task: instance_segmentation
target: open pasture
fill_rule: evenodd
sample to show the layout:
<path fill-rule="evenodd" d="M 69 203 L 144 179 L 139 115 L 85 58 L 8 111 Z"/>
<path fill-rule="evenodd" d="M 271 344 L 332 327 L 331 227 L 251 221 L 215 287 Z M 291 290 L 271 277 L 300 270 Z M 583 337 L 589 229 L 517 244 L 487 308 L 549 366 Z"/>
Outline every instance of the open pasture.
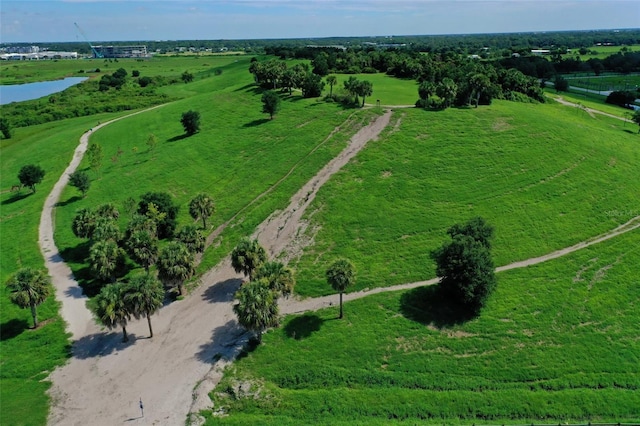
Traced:
<path fill-rule="evenodd" d="M 295 266 L 298 272 L 297 291 L 306 296 L 331 294 L 324 275 L 327 265 L 338 256 L 353 260 L 358 271 L 357 283 L 351 291 L 423 280 L 435 277 L 435 265 L 428 254 L 447 238 L 446 228 L 475 216 L 482 216 L 495 227 L 494 258 L 497 266 L 552 252 L 612 229 L 639 214 L 638 197 L 640 184 L 638 180 L 640 153 L 635 127 L 615 119 L 556 104 L 538 105 L 494 101 L 493 105 L 476 109 L 452 109 L 436 112 L 409 109 L 396 111 L 387 134 L 369 146 L 322 188 L 307 214 L 315 241 Z"/>
<path fill-rule="evenodd" d="M 373 85 L 373 92 L 372 96 L 366 98 L 366 103 L 374 105 L 378 99 L 381 105 L 414 105 L 418 98 L 418 85 L 415 80 L 395 78 L 382 73 L 376 74 L 335 74 L 337 78 L 337 83 L 334 87 L 334 93 L 344 90 L 344 82 L 353 76 L 360 80 L 365 80 L 370 81 Z M 325 85 L 325 94 L 329 94 L 329 86 Z"/>
<path fill-rule="evenodd" d="M 263 344 L 233 364 L 211 395 L 217 412 L 228 416 L 207 415 L 207 425 L 239 425 L 257 422 L 264 425 L 335 424 L 503 424 L 615 422 L 640 422 L 640 381 L 636 371 L 640 358 L 637 264 L 640 260 L 640 232 L 635 231 L 565 257 L 535 266 L 498 274 L 498 287 L 479 318 L 460 323 L 434 296 L 434 287 L 379 294 L 345 304 L 345 320 L 337 320 L 337 307 L 286 318 L 280 327 L 265 334 Z"/>

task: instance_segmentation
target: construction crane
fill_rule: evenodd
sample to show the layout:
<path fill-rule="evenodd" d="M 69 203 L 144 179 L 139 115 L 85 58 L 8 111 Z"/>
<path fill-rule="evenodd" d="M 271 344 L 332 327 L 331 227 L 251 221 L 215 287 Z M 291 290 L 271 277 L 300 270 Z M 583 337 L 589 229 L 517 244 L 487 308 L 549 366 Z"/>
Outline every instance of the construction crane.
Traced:
<path fill-rule="evenodd" d="M 74 24 L 78 31 L 89 45 L 92 51 L 95 58 L 103 58 L 103 55 L 94 48 L 94 47 L 88 39 L 86 35 L 79 25 L 78 24 L 74 22 Z"/>

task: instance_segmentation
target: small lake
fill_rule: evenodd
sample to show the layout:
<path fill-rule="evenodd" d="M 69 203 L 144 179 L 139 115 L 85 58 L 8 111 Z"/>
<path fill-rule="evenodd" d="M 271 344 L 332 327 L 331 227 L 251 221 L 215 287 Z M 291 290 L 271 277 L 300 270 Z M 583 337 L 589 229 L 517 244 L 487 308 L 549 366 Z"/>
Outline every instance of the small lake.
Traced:
<path fill-rule="evenodd" d="M 0 85 L 0 105 L 8 104 L 12 102 L 18 102 L 35 99 L 50 95 L 62 91 L 87 79 L 89 77 L 69 77 L 61 80 L 50 81 L 12 85 Z"/>

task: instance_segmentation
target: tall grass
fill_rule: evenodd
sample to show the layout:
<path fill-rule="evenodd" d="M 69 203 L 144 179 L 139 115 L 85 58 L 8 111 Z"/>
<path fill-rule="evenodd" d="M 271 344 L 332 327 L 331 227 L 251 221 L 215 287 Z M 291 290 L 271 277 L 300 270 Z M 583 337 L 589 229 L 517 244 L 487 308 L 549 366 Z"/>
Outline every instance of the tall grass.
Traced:
<path fill-rule="evenodd" d="M 233 364 L 212 394 L 216 410 L 227 417 L 209 416 L 207 424 L 248 424 L 253 421 L 265 424 L 385 424 L 403 421 L 412 424 L 491 424 L 617 422 L 640 422 L 640 381 L 637 374 L 640 349 L 637 320 L 640 314 L 636 265 L 640 260 L 640 233 L 636 231 L 562 258 L 528 268 L 499 274 L 497 290 L 480 316 L 468 322 L 451 321 L 439 315 L 442 306 L 435 306 L 433 286 L 402 292 L 382 293 L 345 304 L 346 320 L 337 320 L 337 307 L 284 319 L 282 326 L 265 334 L 263 344 Z"/>
<path fill-rule="evenodd" d="M 637 138 L 622 121 L 599 115 L 592 117 L 580 110 L 559 105 L 535 105 L 496 101 L 490 107 L 429 112 L 413 109 L 397 111 L 393 117 L 399 124 L 378 141 L 371 144 L 346 167 L 322 188 L 307 214 L 313 224 L 309 229 L 317 230 L 314 246 L 308 249 L 297 264 L 299 293 L 310 296 L 332 293 L 323 275 L 327 266 L 335 257 L 350 257 L 358 271 L 358 280 L 352 291 L 431 278 L 435 276 L 435 267 L 428 254 L 446 238 L 446 229 L 453 224 L 480 215 L 495 227 L 494 255 L 497 266 L 551 252 L 602 233 L 640 213 L 637 195 L 640 191 Z"/>

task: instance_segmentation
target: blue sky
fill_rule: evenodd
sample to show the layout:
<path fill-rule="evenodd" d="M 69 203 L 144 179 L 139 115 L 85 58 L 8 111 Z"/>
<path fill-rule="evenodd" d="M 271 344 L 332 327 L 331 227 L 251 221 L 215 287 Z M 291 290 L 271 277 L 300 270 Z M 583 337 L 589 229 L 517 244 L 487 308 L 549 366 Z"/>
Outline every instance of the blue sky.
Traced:
<path fill-rule="evenodd" d="M 26 42 L 83 41 L 74 25 L 76 21 L 92 41 L 213 39 L 293 38 L 314 37 L 480 33 L 599 29 L 640 28 L 640 0 L 565 1 L 561 0 L 501 0 L 495 1 L 473 0 L 193 0 L 153 0 L 131 1 L 101 0 L 0 0 L 0 42 Z"/>

